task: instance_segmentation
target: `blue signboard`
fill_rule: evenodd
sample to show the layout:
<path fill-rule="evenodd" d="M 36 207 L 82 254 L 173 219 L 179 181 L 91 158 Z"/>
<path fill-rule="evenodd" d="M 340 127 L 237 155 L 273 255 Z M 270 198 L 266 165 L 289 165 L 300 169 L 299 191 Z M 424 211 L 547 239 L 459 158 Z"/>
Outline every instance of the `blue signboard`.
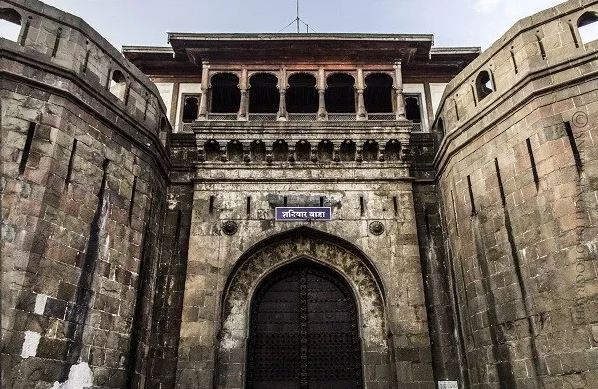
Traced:
<path fill-rule="evenodd" d="M 332 220 L 332 216 L 331 207 L 275 207 L 275 221 L 311 221 L 318 220 L 327 221 Z"/>

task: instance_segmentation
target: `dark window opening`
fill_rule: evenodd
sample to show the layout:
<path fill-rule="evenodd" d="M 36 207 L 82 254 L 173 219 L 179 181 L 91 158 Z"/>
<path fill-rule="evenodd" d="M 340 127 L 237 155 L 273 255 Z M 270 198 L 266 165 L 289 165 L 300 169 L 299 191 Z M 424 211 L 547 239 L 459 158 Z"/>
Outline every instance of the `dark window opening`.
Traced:
<path fill-rule="evenodd" d="M 324 140 L 319 143 L 318 148 L 318 160 L 321 162 L 328 162 L 332 161 L 333 157 L 333 145 L 331 141 L 327 140 Z"/>
<path fill-rule="evenodd" d="M 326 110 L 330 113 L 355 113 L 355 96 L 354 85 L 355 81 L 353 77 L 347 74 L 341 73 L 337 73 L 328 77 L 327 82 L 327 88 L 325 94 Z"/>
<path fill-rule="evenodd" d="M 260 73 L 250 77 L 249 106 L 249 113 L 277 113 L 279 109 L 280 95 L 277 85 L 278 81 L 275 75 L 267 73 Z"/>
<path fill-rule="evenodd" d="M 215 75 L 211 79 L 211 112 L 216 113 L 236 113 L 239 111 L 241 95 L 238 87 L 239 81 L 238 77 L 230 73 L 220 73 Z"/>
<path fill-rule="evenodd" d="M 190 123 L 194 121 L 198 118 L 199 108 L 199 96 L 184 96 L 184 102 L 182 119 L 183 123 Z"/>
<path fill-rule="evenodd" d="M 581 39 L 584 44 L 594 41 L 598 40 L 598 13 L 594 12 L 586 12 L 579 18 L 577 24 L 579 32 Z"/>
<path fill-rule="evenodd" d="M 266 160 L 266 149 L 265 145 L 263 141 L 257 140 L 258 141 L 253 141 L 250 146 L 250 156 L 252 161 L 258 162 L 262 162 Z"/>
<path fill-rule="evenodd" d="M 279 140 L 273 143 L 273 160 L 276 161 L 287 161 L 289 152 L 287 143 L 283 140 Z"/>
<path fill-rule="evenodd" d="M 445 130 L 443 120 L 442 118 L 439 118 L 435 129 L 434 136 L 436 144 L 436 147 L 438 147 L 442 141 L 445 135 Z"/>
<path fill-rule="evenodd" d="M 421 123 L 422 119 L 421 111 L 420 100 L 419 96 L 406 96 L 405 101 L 405 106 L 406 118 L 416 123 Z"/>
<path fill-rule="evenodd" d="M 391 140 L 386 143 L 384 155 L 386 160 L 391 161 L 396 161 L 400 159 L 400 143 L 396 140 Z"/>
<path fill-rule="evenodd" d="M 211 161 L 215 161 L 219 159 L 220 155 L 220 146 L 218 142 L 214 140 L 211 140 L 204 143 L 205 160 Z"/>
<path fill-rule="evenodd" d="M 286 96 L 287 111 L 290 113 L 316 113 L 318 110 L 318 95 L 315 87 L 316 85 L 316 80 L 313 75 L 302 73 L 291 75 L 288 80 L 289 86 Z"/>
<path fill-rule="evenodd" d="M 1 32 L 0 37 L 10 40 L 14 42 L 18 42 L 22 23 L 21 16 L 16 10 L 9 8 L 0 8 L 0 30 Z"/>
<path fill-rule="evenodd" d="M 377 141 L 369 140 L 363 145 L 363 160 L 366 161 L 376 161 L 378 158 L 379 149 Z"/>
<path fill-rule="evenodd" d="M 297 162 L 298 161 L 309 161 L 311 157 L 311 147 L 310 143 L 304 140 L 300 140 L 302 141 L 297 142 L 295 148 L 295 153 Z"/>
<path fill-rule="evenodd" d="M 493 92 L 496 91 L 495 90 L 490 73 L 487 71 L 483 71 L 478 74 L 476 81 L 476 88 L 478 96 L 478 100 L 482 100 Z"/>
<path fill-rule="evenodd" d="M 340 147 L 340 157 L 341 161 L 355 161 L 356 155 L 356 145 L 353 141 L 347 140 L 342 143 Z"/>
<path fill-rule="evenodd" d="M 109 84 L 109 91 L 114 95 L 121 100 L 124 100 L 125 95 L 127 87 L 126 83 L 126 79 L 123 73 L 119 70 L 114 70 L 112 73 Z"/>
<path fill-rule="evenodd" d="M 369 113 L 388 113 L 393 112 L 392 95 L 393 80 L 388 74 L 376 73 L 370 75 L 365 78 L 366 88 L 364 92 L 364 100 L 366 111 Z"/>
<path fill-rule="evenodd" d="M 233 140 L 227 143 L 227 156 L 230 161 L 237 162 L 242 162 L 243 160 L 243 146 L 240 141 L 236 140 Z"/>

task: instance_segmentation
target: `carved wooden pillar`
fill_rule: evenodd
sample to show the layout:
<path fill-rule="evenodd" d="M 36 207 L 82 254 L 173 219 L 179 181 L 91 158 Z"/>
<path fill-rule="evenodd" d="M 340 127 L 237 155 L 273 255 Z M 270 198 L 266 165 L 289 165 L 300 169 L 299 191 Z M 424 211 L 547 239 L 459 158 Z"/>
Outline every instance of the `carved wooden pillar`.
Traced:
<path fill-rule="evenodd" d="M 248 83 L 247 70 L 244 66 L 242 69 L 240 81 L 239 85 L 240 93 L 240 104 L 238 113 L 237 120 L 248 120 L 247 110 L 249 97 L 248 96 Z"/>
<path fill-rule="evenodd" d="M 319 68 L 318 73 L 317 81 L 318 101 L 318 107 L 317 120 L 326 120 L 327 116 L 326 108 L 325 104 L 325 100 L 326 82 L 324 68 Z"/>
<path fill-rule="evenodd" d="M 287 76 L 286 67 L 282 67 L 279 73 L 279 78 L 278 87 L 280 95 L 279 102 L 279 107 L 277 115 L 277 120 L 284 121 L 288 120 L 286 108 L 286 100 L 287 80 Z"/>
<path fill-rule="evenodd" d="M 200 101 L 198 120 L 207 120 L 208 95 L 210 86 L 209 72 L 210 64 L 205 60 L 202 64 L 202 72 L 201 89 L 202 93 Z"/>
<path fill-rule="evenodd" d="M 356 87 L 357 93 L 357 120 L 367 120 L 367 114 L 365 109 L 364 98 L 364 94 L 365 84 L 364 79 L 363 72 L 360 67 L 357 71 L 357 83 Z"/>
<path fill-rule="evenodd" d="M 403 94 L 403 86 L 402 73 L 401 62 L 397 61 L 394 65 L 395 73 L 394 82 L 394 86 L 396 97 L 396 119 L 405 119 L 405 102 Z"/>

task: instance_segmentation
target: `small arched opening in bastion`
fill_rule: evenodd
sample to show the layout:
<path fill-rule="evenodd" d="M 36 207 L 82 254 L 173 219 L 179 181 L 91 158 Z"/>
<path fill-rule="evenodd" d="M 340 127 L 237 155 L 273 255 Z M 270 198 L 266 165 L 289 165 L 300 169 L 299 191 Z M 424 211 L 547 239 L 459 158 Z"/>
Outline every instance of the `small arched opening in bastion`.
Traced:
<path fill-rule="evenodd" d="M 490 72 L 483 69 L 478 75 L 476 79 L 476 89 L 478 101 L 481 101 L 495 91 L 495 86 Z"/>
<path fill-rule="evenodd" d="M 119 100 L 124 101 L 127 87 L 126 76 L 119 70 L 113 70 L 110 78 L 109 85 L 109 91 L 119 99 Z"/>
<path fill-rule="evenodd" d="M 9 8 L 0 8 L 0 37 L 10 40 L 14 42 L 18 42 L 21 30 L 22 21 L 21 16 L 16 10 Z"/>
<path fill-rule="evenodd" d="M 598 40 L 598 12 L 594 12 L 590 11 L 582 14 L 577 23 L 579 33 L 583 44 L 587 44 Z"/>
<path fill-rule="evenodd" d="M 268 239 L 255 246 L 242 256 L 230 273 L 222 298 L 220 339 L 215 376 L 216 388 L 223 389 L 246 387 L 267 387 L 269 381 L 285 382 L 285 387 L 297 387 L 302 384 L 334 388 L 392 387 L 395 377 L 391 354 L 392 347 L 386 329 L 384 289 L 376 270 L 367 257 L 357 248 L 341 239 L 304 226 Z M 387 381 L 382 382 L 372 373 L 380 369 L 390 372 Z M 309 347 L 301 348 L 304 344 L 311 344 L 312 356 Z"/>

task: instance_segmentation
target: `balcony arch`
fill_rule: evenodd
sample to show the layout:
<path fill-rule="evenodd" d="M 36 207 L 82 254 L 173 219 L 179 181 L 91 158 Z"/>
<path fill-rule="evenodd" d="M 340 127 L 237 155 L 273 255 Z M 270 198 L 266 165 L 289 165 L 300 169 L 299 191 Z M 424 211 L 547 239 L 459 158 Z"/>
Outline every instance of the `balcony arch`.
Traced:
<path fill-rule="evenodd" d="M 476 90 L 478 97 L 478 101 L 482 101 L 484 99 L 489 95 L 495 91 L 495 87 L 490 71 L 484 70 L 477 75 L 476 81 Z"/>
<path fill-rule="evenodd" d="M 355 79 L 351 75 L 344 73 L 334 73 L 327 78 L 327 88 L 325 94 L 326 109 L 328 113 L 356 113 L 355 100 L 355 91 L 354 87 L 355 83 Z"/>
<path fill-rule="evenodd" d="M 250 85 L 249 96 L 249 113 L 277 113 L 279 109 L 280 95 L 277 87 L 278 81 L 277 77 L 270 73 L 259 73 L 252 75 L 249 81 Z"/>
<path fill-rule="evenodd" d="M 365 78 L 366 87 L 364 93 L 364 100 L 366 111 L 369 113 L 393 113 L 393 80 L 390 75 L 383 73 L 372 73 Z"/>
<path fill-rule="evenodd" d="M 288 88 L 286 96 L 286 107 L 288 113 L 316 113 L 318 110 L 318 96 L 316 88 L 316 79 L 312 74 L 306 73 L 297 73 L 290 76 L 288 80 Z"/>
<path fill-rule="evenodd" d="M 585 44 L 596 41 L 598 40 L 598 12 L 588 11 L 580 16 L 577 22 L 577 26 L 580 37 L 583 44 Z"/>
<path fill-rule="evenodd" d="M 5 32 L 0 37 L 10 40 L 14 42 L 19 42 L 19 38 L 21 30 L 22 24 L 22 19 L 20 13 L 14 9 L 10 8 L 0 8 L 0 25 Z"/>
<path fill-rule="evenodd" d="M 212 76 L 210 81 L 211 89 L 211 105 L 210 112 L 217 113 L 235 113 L 239 112 L 241 96 L 238 86 L 239 82 L 239 78 L 234 73 L 217 73 Z"/>

